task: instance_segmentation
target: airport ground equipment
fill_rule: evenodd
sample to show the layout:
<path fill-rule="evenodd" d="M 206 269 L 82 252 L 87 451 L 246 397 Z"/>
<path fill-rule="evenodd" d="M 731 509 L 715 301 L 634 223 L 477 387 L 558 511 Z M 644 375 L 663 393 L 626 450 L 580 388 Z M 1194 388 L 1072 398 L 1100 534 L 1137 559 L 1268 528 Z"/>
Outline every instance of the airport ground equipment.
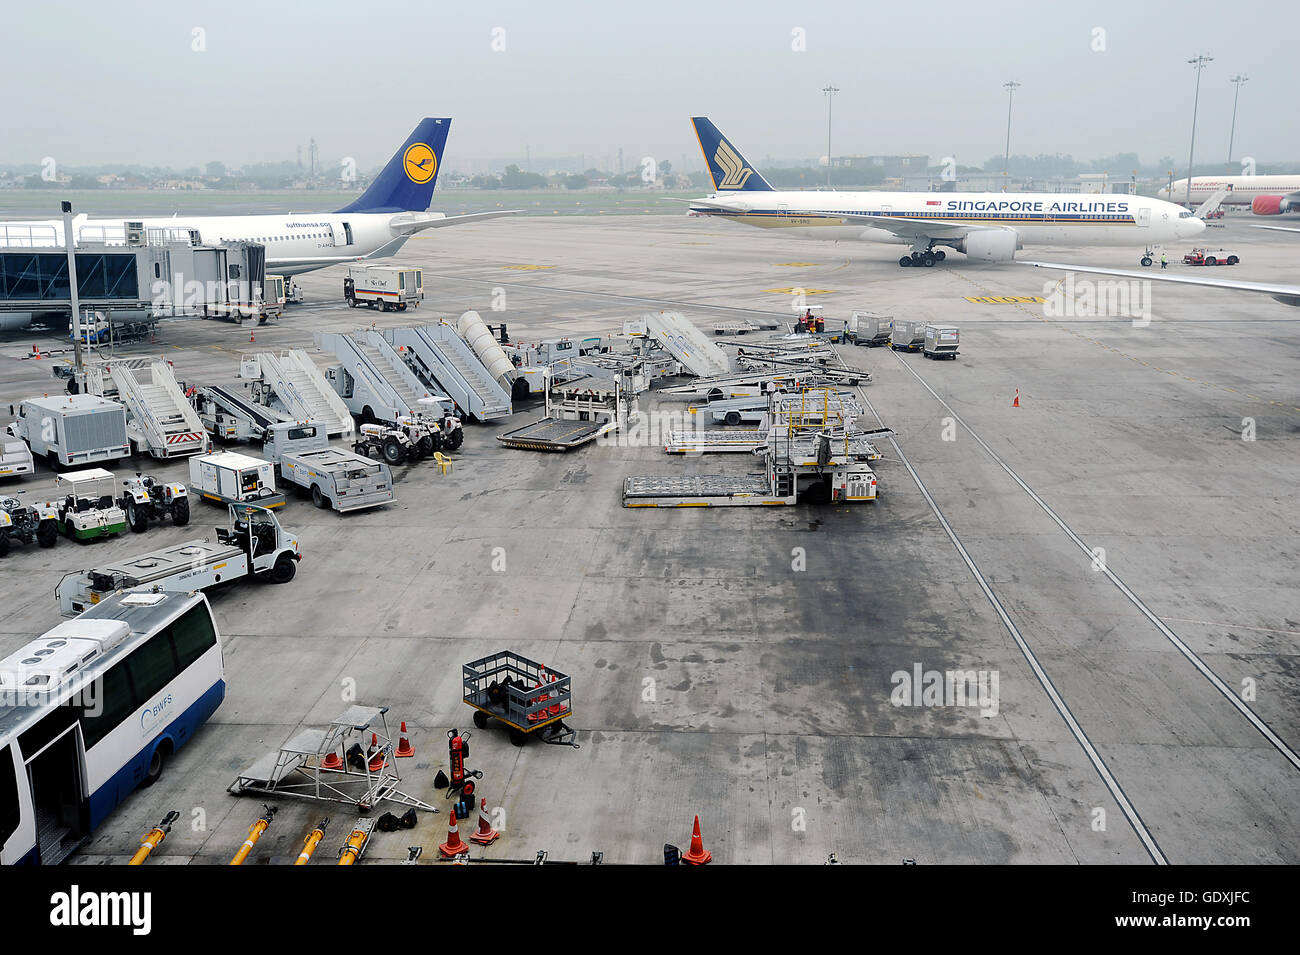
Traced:
<path fill-rule="evenodd" d="M 216 542 L 200 539 L 173 545 L 129 559 L 109 562 L 92 569 L 70 573 L 61 580 L 56 590 L 62 615 L 71 616 L 84 611 L 118 590 L 142 588 L 169 593 L 187 593 L 248 577 L 263 577 L 275 583 L 286 583 L 294 578 L 301 553 L 298 542 L 285 531 L 271 510 L 251 505 L 231 505 L 228 527 L 216 529 Z"/>
<path fill-rule="evenodd" d="M 645 313 L 637 319 L 625 322 L 623 332 L 626 337 L 652 342 L 673 357 L 686 370 L 695 375 L 706 376 L 724 374 L 732 370 L 730 361 L 725 352 L 680 312 Z"/>
<path fill-rule="evenodd" d="M 345 843 L 340 849 L 337 865 L 342 866 L 348 866 L 355 865 L 367 848 L 377 820 L 373 818 L 362 818 L 353 826 Z"/>
<path fill-rule="evenodd" d="M 325 816 L 321 821 L 308 835 L 304 841 L 303 848 L 293 864 L 296 866 L 308 865 L 324 836 L 329 823 L 329 817 Z"/>
<path fill-rule="evenodd" d="M 466 414 L 481 422 L 509 416 L 512 412 L 511 391 L 500 383 L 483 363 L 479 356 L 450 324 L 445 322 L 421 327 L 385 329 L 381 335 L 422 382 L 425 390 L 445 395 Z"/>
<path fill-rule="evenodd" d="M 356 453 L 331 446 L 323 427 L 311 422 L 283 422 L 269 427 L 263 452 L 278 468 L 282 482 L 303 488 L 310 493 L 314 505 L 320 508 L 331 507 L 343 514 L 392 502 L 394 494 L 391 472 L 386 464 L 373 461 Z"/>
<path fill-rule="evenodd" d="M 25 504 L 13 496 L 0 496 L 0 558 L 7 554 L 13 542 L 28 544 L 35 542 L 44 549 L 56 545 L 58 534 L 57 511 L 53 504 L 47 503 Z"/>
<path fill-rule="evenodd" d="M 664 451 L 670 454 L 737 453 L 755 453 L 767 445 L 767 429 L 712 429 L 700 431 L 670 431 L 665 440 Z"/>
<path fill-rule="evenodd" d="M 52 468 L 105 462 L 129 456 L 131 449 L 125 408 L 117 402 L 94 395 L 79 394 L 25 399 L 18 405 L 16 420 L 8 426 L 9 436 L 25 440 L 34 458 L 43 458 Z"/>
<path fill-rule="evenodd" d="M 241 845 L 239 849 L 228 864 L 232 866 L 242 865 L 262 835 L 270 826 L 279 807 L 268 805 L 264 807 L 265 812 L 250 828 L 248 837 Z"/>
<path fill-rule="evenodd" d="M 385 801 L 436 813 L 434 807 L 398 789 L 401 779 L 393 753 L 394 742 L 386 723 L 387 707 L 353 704 L 323 729 L 309 728 L 300 730 L 277 749 L 266 754 L 239 773 L 227 790 L 236 795 L 251 793 L 269 797 L 284 796 L 324 802 L 339 802 L 367 812 Z"/>
<path fill-rule="evenodd" d="M 56 474 L 53 505 L 56 509 L 58 530 L 68 538 L 83 541 L 114 536 L 127 530 L 126 515 L 116 496 L 117 484 L 114 474 L 102 468 Z"/>
<path fill-rule="evenodd" d="M 845 331 L 846 340 L 856 345 L 872 347 L 888 343 L 891 336 L 893 317 L 869 311 L 853 311 L 850 316 Z"/>
<path fill-rule="evenodd" d="M 162 843 L 170 832 L 173 824 L 179 817 L 179 813 L 175 811 L 169 811 L 159 824 L 148 832 L 142 841 L 140 847 L 127 864 L 133 866 L 142 865 L 152 852 L 156 848 Z"/>
<path fill-rule="evenodd" d="M 300 349 L 290 349 L 278 355 L 268 352 L 242 356 L 239 377 L 250 382 L 250 394 L 256 403 L 280 412 L 289 420 L 314 421 L 325 426 L 330 437 L 351 438 L 355 432 L 355 424 L 348 408 L 306 352 Z"/>
<path fill-rule="evenodd" d="M 715 323 L 713 329 L 715 336 L 741 336 L 757 330 L 757 326 L 747 321 L 727 321 Z"/>
<path fill-rule="evenodd" d="M 631 426 L 639 417 L 635 398 L 624 390 L 621 377 L 585 375 L 554 385 L 546 391 L 545 417 L 496 437 L 505 447 L 554 452 L 564 452 L 592 442 L 601 436 Z"/>
<path fill-rule="evenodd" d="M 204 499 L 225 505 L 236 504 L 251 504 L 266 508 L 276 508 L 284 505 L 285 497 L 277 488 L 275 478 L 275 466 L 269 461 L 234 452 L 217 452 L 189 459 L 189 485 Z"/>
<path fill-rule="evenodd" d="M 417 307 L 424 297 L 421 269 L 371 265 L 367 266 L 350 266 L 343 283 L 344 297 L 350 307 L 366 306 L 372 308 L 378 306 L 383 311 L 405 311 L 409 307 Z"/>
<path fill-rule="evenodd" d="M 508 726 L 510 742 L 520 747 L 532 737 L 547 743 L 578 747 L 575 730 L 568 727 L 562 721 L 573 716 L 570 680 L 569 676 L 510 650 L 503 650 L 463 665 L 463 701 L 474 709 L 473 720 L 478 729 L 484 729 L 492 718 Z"/>
<path fill-rule="evenodd" d="M 515 375 L 514 366 L 477 312 L 471 310 L 464 313 L 458 319 L 456 328 L 459 335 L 470 347 L 478 357 L 490 376 L 508 391 L 512 388 Z"/>
<path fill-rule="evenodd" d="M 151 476 L 137 472 L 134 476 L 123 480 L 124 493 L 119 497 L 119 505 L 125 513 L 127 523 L 134 533 L 146 530 L 151 520 L 160 522 L 169 517 L 175 526 L 185 526 L 190 520 L 190 506 L 188 490 L 184 484 L 158 481 Z"/>
<path fill-rule="evenodd" d="M 1195 248 L 1185 254 L 1182 260 L 1184 264 L 1196 266 L 1237 265 L 1241 259 L 1235 250 L 1219 249 Z"/>
<path fill-rule="evenodd" d="M 162 356 L 138 358 L 116 358 L 92 357 L 84 360 L 83 368 L 75 372 L 68 382 L 68 390 L 117 400 L 127 409 L 127 434 L 136 451 L 161 459 L 204 453 L 210 445 L 210 440 L 197 414 L 177 382 L 171 363 Z"/>
<path fill-rule="evenodd" d="M 414 447 L 408 435 L 401 430 L 378 424 L 362 424 L 353 445 L 353 452 L 368 459 L 382 460 L 391 466 L 402 465 L 414 452 Z"/>
<path fill-rule="evenodd" d="M 912 321 L 895 319 L 891 331 L 890 346 L 892 350 L 914 351 L 922 349 L 924 345 L 926 323 L 919 321 Z"/>
<path fill-rule="evenodd" d="M 959 328 L 952 326 L 927 325 L 924 331 L 923 357 L 936 359 L 943 358 L 953 359 L 957 358 L 960 337 Z"/>
<path fill-rule="evenodd" d="M 11 441 L 0 434 L 0 478 L 16 477 L 21 475 L 34 473 L 34 459 L 30 449 L 25 442 L 15 439 Z"/>
<path fill-rule="evenodd" d="M 219 386 L 206 386 L 196 389 L 192 398 L 195 409 L 203 426 L 213 439 L 223 441 L 262 441 L 269 426 L 288 419 L 285 414 L 251 400 L 233 389 Z"/>
<path fill-rule="evenodd" d="M 112 313 L 94 309 L 81 309 L 74 327 L 70 327 L 69 340 L 75 340 L 79 337 L 83 345 L 93 348 L 99 346 L 110 346 L 140 341 L 152 336 L 157 320 L 142 313 L 124 313 L 129 317 L 123 318 Z"/>

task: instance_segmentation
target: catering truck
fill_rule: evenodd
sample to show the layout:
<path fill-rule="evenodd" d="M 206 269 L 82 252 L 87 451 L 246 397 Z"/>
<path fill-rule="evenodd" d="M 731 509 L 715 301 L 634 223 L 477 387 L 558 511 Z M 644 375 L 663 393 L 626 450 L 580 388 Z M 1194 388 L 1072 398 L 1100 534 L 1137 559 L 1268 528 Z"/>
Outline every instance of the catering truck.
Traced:
<path fill-rule="evenodd" d="M 351 266 L 344 281 L 344 297 L 350 307 L 365 305 L 369 307 L 379 306 L 383 311 L 403 311 L 410 307 L 416 307 L 423 298 L 422 270 L 389 266 Z"/>
<path fill-rule="evenodd" d="M 127 457 L 131 452 L 125 408 L 117 402 L 95 395 L 78 394 L 24 399 L 17 407 L 15 421 L 8 426 L 8 435 L 25 441 L 34 457 L 45 459 L 53 470 L 61 466 L 80 466 Z"/>

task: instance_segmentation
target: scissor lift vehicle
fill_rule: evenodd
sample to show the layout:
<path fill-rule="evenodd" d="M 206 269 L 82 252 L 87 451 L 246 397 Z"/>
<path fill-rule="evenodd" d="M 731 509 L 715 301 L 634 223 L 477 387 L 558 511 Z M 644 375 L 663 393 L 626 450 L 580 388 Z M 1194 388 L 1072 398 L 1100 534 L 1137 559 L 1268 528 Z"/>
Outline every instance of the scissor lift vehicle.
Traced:
<path fill-rule="evenodd" d="M 579 747 L 576 741 L 576 731 L 566 726 L 562 720 L 572 716 L 570 677 L 509 650 L 504 650 L 463 665 L 463 700 L 474 709 L 473 719 L 477 728 L 484 729 L 492 718 L 508 726 L 510 742 L 521 747 L 534 735 L 546 743 Z"/>
<path fill-rule="evenodd" d="M 438 812 L 436 808 L 400 790 L 401 777 L 396 768 L 393 738 L 385 721 L 388 708 L 353 704 L 324 729 L 307 728 L 300 731 L 275 751 L 268 753 L 241 772 L 227 790 L 236 795 L 283 796 L 351 805 L 366 813 L 385 800 L 425 811 Z"/>

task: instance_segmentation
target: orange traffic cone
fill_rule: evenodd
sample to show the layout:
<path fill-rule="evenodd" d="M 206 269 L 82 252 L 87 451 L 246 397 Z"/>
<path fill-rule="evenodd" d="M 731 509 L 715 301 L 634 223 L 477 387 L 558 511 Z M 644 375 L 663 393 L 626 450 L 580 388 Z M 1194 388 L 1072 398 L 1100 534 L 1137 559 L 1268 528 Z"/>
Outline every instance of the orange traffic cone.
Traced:
<path fill-rule="evenodd" d="M 381 770 L 388 765 L 384 757 L 382 749 L 378 746 L 376 733 L 372 733 L 372 741 L 369 753 L 368 752 L 369 759 L 368 763 L 369 771 L 373 773 Z"/>
<path fill-rule="evenodd" d="M 407 727 L 403 720 L 400 725 L 400 731 L 399 744 L 394 753 L 395 757 L 411 757 L 415 756 L 415 752 L 407 737 Z"/>
<path fill-rule="evenodd" d="M 703 848 L 699 819 L 697 814 L 694 821 L 693 832 L 689 851 L 682 855 L 681 860 L 690 865 L 706 865 L 712 861 L 712 854 Z"/>
<path fill-rule="evenodd" d="M 477 829 L 470 837 L 470 841 L 485 846 L 490 845 L 498 839 L 500 835 L 499 831 L 492 828 L 486 807 L 486 799 L 482 798 L 480 804 Z"/>
<path fill-rule="evenodd" d="M 1019 408 L 1020 406 L 1019 392 L 1017 387 L 1015 394 L 1015 398 L 1014 396 L 1012 407 Z"/>
<path fill-rule="evenodd" d="M 33 354 L 33 359 L 40 360 L 42 357 L 38 344 L 33 344 L 32 348 Z"/>
<path fill-rule="evenodd" d="M 322 760 L 321 768 L 329 770 L 339 770 L 343 769 L 343 761 L 340 755 L 337 751 L 332 751 Z"/>
<path fill-rule="evenodd" d="M 469 846 L 460 839 L 456 815 L 454 808 L 450 811 L 447 842 L 439 846 L 440 857 L 446 859 L 469 853 Z"/>

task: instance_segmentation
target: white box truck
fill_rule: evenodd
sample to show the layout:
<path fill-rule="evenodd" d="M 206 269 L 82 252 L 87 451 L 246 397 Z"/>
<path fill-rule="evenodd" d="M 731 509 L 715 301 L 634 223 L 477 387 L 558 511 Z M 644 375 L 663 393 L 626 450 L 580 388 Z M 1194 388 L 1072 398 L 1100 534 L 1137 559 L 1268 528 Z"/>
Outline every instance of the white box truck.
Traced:
<path fill-rule="evenodd" d="M 927 325 L 925 329 L 923 352 L 924 357 L 936 359 L 943 358 L 955 359 L 958 353 L 959 339 L 959 328 L 952 326 Z"/>
<path fill-rule="evenodd" d="M 63 466 L 81 466 L 128 457 L 131 451 L 125 408 L 117 402 L 94 395 L 79 394 L 60 396 L 46 396 L 23 400 L 16 409 L 16 420 L 8 426 L 8 435 L 26 442 L 34 458 L 42 458 L 54 469 Z"/>
<path fill-rule="evenodd" d="M 276 489 L 275 467 L 271 462 L 234 452 L 220 452 L 189 458 L 190 488 L 204 499 L 224 504 L 241 503 L 253 504 L 265 508 L 283 507 L 286 497 Z"/>
<path fill-rule="evenodd" d="M 344 296 L 351 308 L 364 304 L 368 307 L 378 306 L 384 311 L 403 311 L 410 307 L 416 307 L 424 296 L 421 269 L 403 268 L 392 266 L 351 266 L 344 281 Z"/>

